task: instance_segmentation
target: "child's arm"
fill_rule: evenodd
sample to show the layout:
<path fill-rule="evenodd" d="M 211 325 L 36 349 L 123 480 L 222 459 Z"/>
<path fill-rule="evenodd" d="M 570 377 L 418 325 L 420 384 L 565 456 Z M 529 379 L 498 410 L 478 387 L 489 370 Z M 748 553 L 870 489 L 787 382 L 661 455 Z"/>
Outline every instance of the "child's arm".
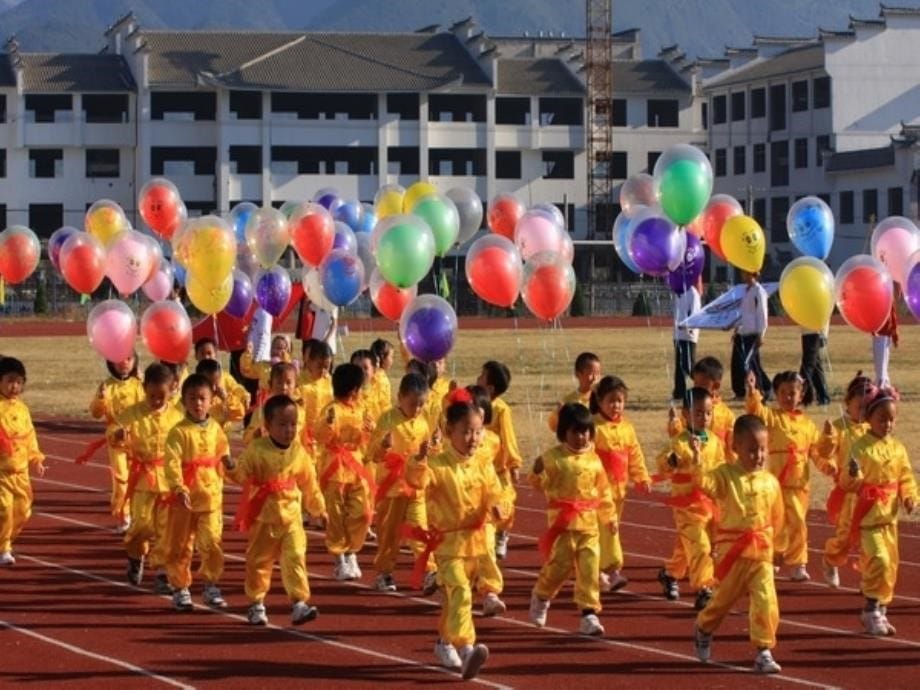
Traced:
<path fill-rule="evenodd" d="M 300 468 L 297 474 L 297 481 L 302 494 L 302 509 L 313 517 L 327 519 L 327 512 L 324 497 L 320 489 L 313 465 L 303 450 L 299 455 Z"/>
<path fill-rule="evenodd" d="M 405 478 L 407 483 L 415 489 L 427 491 L 429 495 L 437 488 L 436 483 L 436 479 L 427 462 L 430 449 L 430 444 L 426 441 L 421 444 L 418 454 L 407 463 Z"/>
<path fill-rule="evenodd" d="M 185 452 L 182 435 L 178 429 L 173 429 L 168 434 L 165 447 L 164 458 L 164 471 L 169 491 L 187 510 L 191 510 L 191 501 L 188 487 L 185 486 L 182 468 L 182 463 Z"/>
<path fill-rule="evenodd" d="M 45 475 L 45 468 L 44 464 L 45 456 L 39 448 L 37 436 L 31 417 L 30 413 L 26 410 L 27 420 L 27 436 L 25 440 L 29 464 L 32 465 L 36 475 L 40 477 Z"/>
<path fill-rule="evenodd" d="M 105 394 L 105 381 L 100 383 L 98 388 L 89 405 L 89 412 L 94 419 L 100 419 L 107 416 L 109 408 L 109 404 Z"/>
<path fill-rule="evenodd" d="M 745 407 L 746 412 L 760 418 L 766 426 L 770 427 L 774 426 L 775 418 L 774 420 L 773 411 L 763 404 L 762 394 L 756 388 L 756 378 L 753 372 L 748 372 L 745 381 L 746 388 Z"/>
<path fill-rule="evenodd" d="M 907 513 L 911 514 L 917 505 L 918 497 L 918 489 L 912 468 L 905 448 L 902 445 L 900 456 L 898 460 L 898 494 Z"/>
<path fill-rule="evenodd" d="M 254 362 L 253 355 L 253 346 L 250 341 L 246 347 L 246 351 L 241 355 L 239 365 L 241 374 L 245 377 L 251 379 L 261 380 L 262 370 L 258 363 Z"/>
<path fill-rule="evenodd" d="M 684 429 L 683 421 L 681 418 L 677 408 L 671 405 L 668 412 L 668 435 L 670 438 L 674 438 L 680 435 Z"/>
<path fill-rule="evenodd" d="M 634 430 L 631 426 L 628 437 L 628 473 L 631 480 L 641 492 L 646 493 L 651 490 L 651 480 L 647 469 L 645 457 L 641 446 Z"/>
<path fill-rule="evenodd" d="M 785 509 L 781 490 L 777 481 L 775 485 L 775 490 L 771 507 L 770 520 L 773 530 L 774 539 L 780 534 L 783 528 L 785 520 Z"/>
<path fill-rule="evenodd" d="M 511 408 L 506 406 L 506 413 L 499 414 L 499 427 L 498 432 L 501 439 L 505 468 L 510 471 L 515 476 L 523 465 L 523 461 L 514 429 Z"/>
<path fill-rule="evenodd" d="M 249 393 L 241 386 L 237 385 L 224 390 L 223 404 L 225 412 L 225 422 L 233 423 L 243 421 L 249 404 Z"/>
<path fill-rule="evenodd" d="M 329 404 L 317 420 L 314 426 L 314 437 L 317 442 L 327 447 L 332 446 L 338 438 L 336 414 L 334 404 Z"/>
<path fill-rule="evenodd" d="M 837 475 L 839 470 L 835 456 L 835 445 L 832 440 L 830 447 L 830 453 L 827 452 L 827 445 L 828 431 L 833 432 L 832 426 L 829 421 L 825 422 L 823 433 L 820 433 L 815 425 L 809 421 L 809 456 L 819 471 L 828 476 L 833 477 Z"/>
<path fill-rule="evenodd" d="M 529 477 L 529 483 L 537 490 L 543 490 L 545 480 L 544 473 L 546 468 L 543 456 L 539 456 L 534 462 Z"/>
<path fill-rule="evenodd" d="M 560 405 L 556 405 L 553 410 L 549 415 L 547 419 L 548 426 L 550 430 L 555 434 L 558 427 L 558 419 L 559 411 L 561 407 Z"/>
<path fill-rule="evenodd" d="M 595 484 L 599 499 L 598 514 L 598 519 L 601 524 L 608 526 L 613 533 L 617 532 L 618 526 L 617 511 L 614 503 L 611 489 L 606 471 L 601 467 L 596 474 Z"/>
<path fill-rule="evenodd" d="M 847 492 L 857 492 L 861 488 L 864 478 L 862 471 L 855 457 L 851 456 L 847 464 L 846 471 L 840 473 L 838 480 L 839 485 Z"/>

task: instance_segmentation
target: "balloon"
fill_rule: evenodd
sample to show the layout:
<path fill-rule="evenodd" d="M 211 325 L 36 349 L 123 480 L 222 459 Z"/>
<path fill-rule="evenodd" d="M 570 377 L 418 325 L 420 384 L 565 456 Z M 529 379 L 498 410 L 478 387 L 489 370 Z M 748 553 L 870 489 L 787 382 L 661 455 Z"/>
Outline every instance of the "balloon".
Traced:
<path fill-rule="evenodd" d="M 363 203 L 361 216 L 357 227 L 353 228 L 356 233 L 371 233 L 376 225 L 378 219 L 374 208 L 372 204 Z"/>
<path fill-rule="evenodd" d="M 187 270 L 181 265 L 175 261 L 171 262 L 174 274 L 175 279 L 178 284 L 184 287 L 187 282 Z"/>
<path fill-rule="evenodd" d="M 290 299 L 292 287 L 290 278 L 286 270 L 276 265 L 269 269 L 259 271 L 255 280 L 255 292 L 256 300 L 261 308 L 274 317 L 280 316 Z"/>
<path fill-rule="evenodd" d="M 529 210 L 522 215 L 515 228 L 514 241 L 520 252 L 522 258 L 526 263 L 533 255 L 543 252 L 550 252 L 561 253 L 563 248 L 563 235 L 565 231 L 555 221 L 552 216 L 542 211 Z"/>
<path fill-rule="evenodd" d="M 323 261 L 319 268 L 323 289 L 327 299 L 336 306 L 344 306 L 354 301 L 360 294 L 363 289 L 365 280 L 364 266 L 355 253 L 342 249 L 334 249 Z"/>
<path fill-rule="evenodd" d="M 675 270 L 669 272 L 666 279 L 669 286 L 676 294 L 680 295 L 687 291 L 690 287 L 696 285 L 702 274 L 705 262 L 705 251 L 698 237 L 691 234 L 686 234 L 686 247 L 683 260 Z"/>
<path fill-rule="evenodd" d="M 8 283 L 14 285 L 22 282 L 34 272 L 38 265 L 41 253 L 41 247 L 37 236 L 31 229 L 20 225 L 14 225 L 0 232 L 0 276 Z"/>
<path fill-rule="evenodd" d="M 186 204 L 180 200 L 178 205 L 178 209 L 173 219 L 172 224 L 168 225 L 161 234 L 164 239 L 170 240 L 188 219 L 188 212 Z"/>
<path fill-rule="evenodd" d="M 303 263 L 313 267 L 318 266 L 333 247 L 336 231 L 336 227 L 331 214 L 321 205 L 312 202 L 308 202 L 300 205 L 292 214 L 288 222 L 292 245 Z"/>
<path fill-rule="evenodd" d="M 146 346 L 154 357 L 162 361 L 176 364 L 185 362 L 191 353 L 192 343 L 192 326 L 187 313 L 183 306 L 172 300 L 154 302 L 144 312 L 141 319 L 141 335 Z"/>
<path fill-rule="evenodd" d="M 483 213 L 482 201 L 474 190 L 462 187 L 454 187 L 447 192 L 446 196 L 453 201 L 459 214 L 460 224 L 457 243 L 461 245 L 470 240 L 478 231 L 482 225 Z"/>
<path fill-rule="evenodd" d="M 567 231 L 563 230 L 561 234 L 561 244 L 559 254 L 570 265 L 574 262 L 575 250 L 574 242 L 571 236 Z"/>
<path fill-rule="evenodd" d="M 387 184 L 380 188 L 375 196 L 374 203 L 375 212 L 379 221 L 389 216 L 402 214 L 404 196 L 406 192 L 404 188 L 397 184 Z"/>
<path fill-rule="evenodd" d="M 325 295 L 322 285 L 319 269 L 305 268 L 303 272 L 302 280 L 306 293 L 308 299 L 313 303 L 322 309 L 328 312 L 332 312 L 336 309 L 336 305 L 332 304 Z"/>
<path fill-rule="evenodd" d="M 105 273 L 114 286 L 123 297 L 133 294 L 145 283 L 157 266 L 151 253 L 151 247 L 144 235 L 134 230 L 127 230 L 116 235 L 110 242 L 106 250 Z"/>
<path fill-rule="evenodd" d="M 834 308 L 834 276 L 823 260 L 809 256 L 796 258 L 786 266 L 781 276 L 779 286 L 780 299 L 784 309 L 789 317 L 803 328 L 814 331 L 821 331 L 826 328 Z"/>
<path fill-rule="evenodd" d="M 627 179 L 621 187 L 619 201 L 622 211 L 628 216 L 633 215 L 644 206 L 653 206 L 658 205 L 658 190 L 655 178 L 647 173 L 639 173 Z"/>
<path fill-rule="evenodd" d="M 432 183 L 425 181 L 418 181 L 409 186 L 406 190 L 403 200 L 403 206 L 402 213 L 407 214 L 412 213 L 412 210 L 419 201 L 428 196 L 436 196 L 440 194 L 438 188 Z"/>
<path fill-rule="evenodd" d="M 566 220 L 561 210 L 555 204 L 549 203 L 540 203 L 532 206 L 529 210 L 532 211 L 541 212 L 551 217 L 553 221 L 557 224 L 560 229 L 566 230 Z"/>
<path fill-rule="evenodd" d="M 431 362 L 446 357 L 454 345 L 458 326 L 455 312 L 451 305 L 442 298 L 431 294 L 426 294 L 415 298 L 404 311 L 399 321 L 399 331 L 400 339 L 411 356 L 422 361 Z"/>
<path fill-rule="evenodd" d="M 730 218 L 744 215 L 744 211 L 740 203 L 732 195 L 718 194 L 712 196 L 705 208 L 686 229 L 703 239 L 712 252 L 722 260 L 726 260 L 721 243 L 722 232 L 726 221 Z"/>
<path fill-rule="evenodd" d="M 723 226 L 720 239 L 721 248 L 727 261 L 734 266 L 749 273 L 759 272 L 763 265 L 766 248 L 766 239 L 763 232 L 757 221 L 748 216 L 742 215 L 729 218 Z"/>
<path fill-rule="evenodd" d="M 187 277 L 186 290 L 191 303 L 200 311 L 205 314 L 212 315 L 224 309 L 229 302 L 232 295 L 234 284 L 233 276 L 229 275 L 220 283 L 213 285 L 198 279 L 194 272 L 190 272 Z"/>
<path fill-rule="evenodd" d="M 420 218 L 429 226 L 434 238 L 436 256 L 443 257 L 453 247 L 459 234 L 460 224 L 459 213 L 454 203 L 445 195 L 436 194 L 423 197 L 412 207 L 411 213 Z M 408 192 L 405 199 L 409 198 Z"/>
<path fill-rule="evenodd" d="M 47 248 L 49 259 L 56 270 L 60 271 L 60 253 L 64 243 L 70 236 L 81 231 L 71 226 L 64 226 L 54 231 L 49 238 Z"/>
<path fill-rule="evenodd" d="M 237 318 L 244 318 L 249 310 L 253 299 L 253 287 L 249 276 L 244 272 L 238 269 L 234 269 L 232 276 L 233 284 L 231 295 L 229 300 L 224 308 L 226 313 Z"/>
<path fill-rule="evenodd" d="M 105 251 L 100 241 L 94 236 L 88 233 L 79 232 L 74 234 L 66 240 L 61 248 L 60 255 L 61 273 L 65 280 L 73 289 L 82 294 L 90 294 L 98 288 L 104 278 L 106 258 Z"/>
<path fill-rule="evenodd" d="M 871 239 L 871 254 L 885 265 L 894 281 L 902 285 L 906 282 L 907 259 L 920 248 L 920 231 L 912 221 L 906 218 L 898 216 L 891 216 L 881 221 L 873 231 Z"/>
<path fill-rule="evenodd" d="M 300 206 L 300 202 L 294 201 L 284 201 L 278 209 L 281 214 L 283 215 L 286 220 L 290 220 L 291 216 L 296 209 Z"/>
<path fill-rule="evenodd" d="M 268 207 L 259 209 L 252 214 L 247 223 L 245 233 L 247 242 L 255 257 L 263 268 L 268 268 L 276 264 L 292 240 L 286 219 L 278 210 Z"/>
<path fill-rule="evenodd" d="M 470 247 L 467 253 L 465 267 L 467 281 L 474 293 L 487 303 L 502 307 L 511 307 L 516 302 L 521 289 L 524 270 L 520 253 L 514 244 L 501 235 L 490 234 L 477 239 Z"/>
<path fill-rule="evenodd" d="M 417 296 L 417 285 L 405 289 L 396 287 L 386 282 L 377 269 L 373 269 L 369 281 L 369 290 L 371 299 L 374 305 L 383 316 L 392 321 L 398 321 L 406 308 Z"/>
<path fill-rule="evenodd" d="M 118 300 L 110 299 L 97 304 L 90 312 L 87 319 L 87 333 L 91 346 L 104 359 L 111 362 L 119 362 L 129 358 L 134 354 L 137 332 L 137 323 L 134 313 L 125 303 Z"/>
<path fill-rule="evenodd" d="M 331 188 L 322 188 L 315 193 L 312 200 L 325 208 L 332 213 L 344 202 L 337 189 Z"/>
<path fill-rule="evenodd" d="M 172 265 L 167 259 L 161 258 L 158 267 L 142 286 L 143 293 L 152 301 L 159 301 L 168 299 L 172 292 L 174 281 L 174 273 Z"/>
<path fill-rule="evenodd" d="M 363 206 L 359 200 L 347 200 L 337 207 L 333 215 L 334 219 L 344 223 L 350 227 L 354 232 L 358 232 L 361 226 L 362 218 L 364 211 Z"/>
<path fill-rule="evenodd" d="M 96 238 L 105 246 L 119 233 L 130 228 L 130 224 L 121 206 L 112 200 L 102 199 L 93 203 L 85 214 L 85 230 Z"/>
<path fill-rule="evenodd" d="M 335 234 L 333 240 L 333 250 L 340 249 L 353 254 L 357 252 L 357 242 L 355 234 L 347 224 L 339 221 L 334 221 Z"/>
<path fill-rule="evenodd" d="M 513 241 L 515 228 L 518 222 L 524 214 L 526 210 L 521 202 L 512 195 L 508 194 L 502 194 L 495 197 L 489 205 L 487 218 L 489 227 L 492 231 Z"/>
<path fill-rule="evenodd" d="M 855 255 L 846 260 L 838 269 L 835 279 L 835 300 L 840 313 L 849 324 L 860 331 L 872 334 L 876 333 L 889 318 L 894 297 L 892 278 L 886 267 L 876 258 L 866 255 Z"/>
<path fill-rule="evenodd" d="M 175 230 L 180 213 L 181 197 L 175 185 L 166 178 L 154 178 L 143 184 L 138 197 L 138 208 L 141 216 L 145 223 L 155 232 L 168 240 Z"/>
<path fill-rule="evenodd" d="M 813 196 L 809 196 L 798 200 L 792 206 L 787 215 L 787 229 L 790 240 L 803 255 L 817 258 L 823 261 L 829 255 L 834 238 L 835 228 L 835 222 L 831 208 L 821 199 Z"/>
<path fill-rule="evenodd" d="M 435 252 L 435 241 L 430 228 L 419 218 L 409 215 L 397 215 L 385 219 L 375 230 L 377 241 L 374 252 L 380 272 L 386 281 L 397 287 L 406 288 L 416 284 L 428 273 L 433 264 Z"/>
<path fill-rule="evenodd" d="M 626 267 L 632 272 L 637 274 L 641 273 L 641 269 L 635 264 L 628 250 L 635 224 L 632 217 L 623 212 L 617 216 L 612 230 L 614 245 L 617 254 Z M 638 214 L 638 207 L 634 207 L 636 215 Z M 648 207 L 641 207 L 643 211 Z"/>
<path fill-rule="evenodd" d="M 545 252 L 534 256 L 524 265 L 522 296 L 524 303 L 536 317 L 549 321 L 558 317 L 570 306 L 575 290 L 575 272 L 557 253 Z"/>
<path fill-rule="evenodd" d="M 247 243 L 237 243 L 236 267 L 252 279 L 260 268 L 259 264 Z"/>
<path fill-rule="evenodd" d="M 188 221 L 183 232 L 182 242 L 186 256 L 186 267 L 200 282 L 212 287 L 223 285 L 233 269 L 237 256 L 237 247 L 235 237 L 227 222 L 221 218 L 213 215 L 208 215 Z"/>
<path fill-rule="evenodd" d="M 158 270 L 161 262 L 164 258 L 164 254 L 163 249 L 159 241 L 154 237 L 150 235 L 142 233 L 138 233 L 143 241 L 147 243 L 150 260 L 150 269 L 145 281 L 150 279 Z"/>
<path fill-rule="evenodd" d="M 913 253 L 908 259 L 907 264 L 907 272 L 906 285 L 904 286 L 905 300 L 914 317 L 920 319 L 920 251 Z"/>
<path fill-rule="evenodd" d="M 713 178 L 711 164 L 703 152 L 695 147 L 687 144 L 679 144 L 669 148 L 658 159 L 654 167 L 654 177 L 658 184 L 659 202 L 665 215 L 679 225 L 684 225 L 692 221 L 704 209 L 712 191 Z"/>
<path fill-rule="evenodd" d="M 240 202 L 233 207 L 230 211 L 231 223 L 238 243 L 246 243 L 246 235 L 245 230 L 251 216 L 254 212 L 258 211 L 259 207 L 251 202 Z"/>
<path fill-rule="evenodd" d="M 683 259 L 686 247 L 686 233 L 682 231 L 668 219 L 659 215 L 651 208 L 634 216 L 632 220 L 633 227 L 629 240 L 628 251 L 635 265 L 644 273 L 655 276 L 666 276 L 668 272 L 677 268 Z"/>
<path fill-rule="evenodd" d="M 356 233 L 357 246 L 356 253 L 364 268 L 364 283 L 362 287 L 362 291 L 367 288 L 370 277 L 376 269 L 376 261 L 371 246 L 371 235 L 368 233 Z"/>

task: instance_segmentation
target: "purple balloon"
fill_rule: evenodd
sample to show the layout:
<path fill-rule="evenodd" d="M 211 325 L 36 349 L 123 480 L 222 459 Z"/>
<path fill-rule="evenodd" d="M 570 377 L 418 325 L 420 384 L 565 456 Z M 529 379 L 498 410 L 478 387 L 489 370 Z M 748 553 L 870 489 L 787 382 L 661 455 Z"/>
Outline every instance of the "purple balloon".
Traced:
<path fill-rule="evenodd" d="M 60 252 L 63 245 L 70 236 L 81 231 L 76 228 L 69 226 L 63 226 L 53 232 L 48 241 L 47 249 L 49 258 L 56 270 L 60 271 Z"/>
<path fill-rule="evenodd" d="M 915 317 L 920 319 L 920 263 L 915 263 L 909 271 L 907 278 L 907 284 L 905 290 L 905 299 L 910 310 Z"/>
<path fill-rule="evenodd" d="M 422 361 L 431 362 L 445 357 L 450 351 L 454 343 L 455 335 L 454 328 L 449 315 L 434 307 L 422 307 L 411 314 L 405 326 L 404 341 L 407 348 L 411 354 Z"/>
<path fill-rule="evenodd" d="M 253 299 L 253 289 L 251 280 L 243 271 L 236 269 L 233 273 L 233 290 L 229 301 L 224 309 L 226 313 L 237 318 L 244 318 L 250 307 Z"/>
<path fill-rule="evenodd" d="M 256 277 L 256 299 L 259 305 L 268 313 L 274 317 L 278 317 L 284 310 L 291 296 L 292 286 L 290 278 L 286 270 L 277 265 L 268 270 L 260 271 Z"/>
<path fill-rule="evenodd" d="M 643 218 L 638 216 L 635 220 L 636 225 L 629 242 L 629 253 L 637 267 L 644 273 L 655 276 L 665 276 L 680 263 L 685 246 L 682 232 L 669 219 L 655 215 L 649 215 Z"/>
<path fill-rule="evenodd" d="M 668 273 L 667 283 L 676 294 L 681 295 L 692 286 L 696 285 L 702 273 L 705 262 L 705 254 L 703 246 L 698 237 L 687 232 L 686 241 L 686 249 L 684 253 L 684 259 L 678 268 Z"/>

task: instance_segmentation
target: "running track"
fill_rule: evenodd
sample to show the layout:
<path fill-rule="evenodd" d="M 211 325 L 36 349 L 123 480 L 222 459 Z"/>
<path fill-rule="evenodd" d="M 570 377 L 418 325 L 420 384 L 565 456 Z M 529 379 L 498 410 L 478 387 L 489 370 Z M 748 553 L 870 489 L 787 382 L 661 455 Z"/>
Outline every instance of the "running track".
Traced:
<path fill-rule="evenodd" d="M 296 629 L 289 627 L 289 607 L 277 576 L 267 602 L 272 625 L 266 630 L 243 625 L 246 601 L 242 591 L 244 539 L 228 528 L 224 538 L 228 564 L 222 587 L 231 607 L 223 613 L 200 608 L 188 615 L 173 612 L 169 598 L 152 593 L 150 576 L 138 589 L 125 583 L 124 553 L 107 516 L 109 472 L 101 452 L 86 466 L 76 467 L 71 459 L 100 429 L 80 423 L 39 423 L 42 448 L 48 455 L 46 478 L 33 480 L 36 498 L 33 517 L 17 544 L 18 564 L 0 573 L 0 685 L 39 683 L 72 688 L 249 688 L 277 681 L 287 687 L 440 686 L 463 682 L 437 666 L 431 650 L 436 634 L 437 602 L 403 590 L 390 596 L 372 591 L 371 547 L 359 556 L 366 573 L 361 583 L 335 583 L 320 534 L 311 531 L 308 559 L 314 603 L 322 611 L 317 621 Z M 564 589 L 550 611 L 549 627 L 540 631 L 527 622 L 527 603 L 539 564 L 535 541 L 545 525 L 542 496 L 522 486 L 510 555 L 505 562 L 507 615 L 492 619 L 475 619 L 479 636 L 493 654 L 474 686 L 494 688 L 576 688 L 621 685 L 636 688 L 726 688 L 739 686 L 789 688 L 916 688 L 920 654 L 920 530 L 916 524 L 905 525 L 901 535 L 902 557 L 898 595 L 888 614 L 899 635 L 877 640 L 861 634 L 857 614 L 861 604 L 855 572 L 843 572 L 844 588 L 834 592 L 821 584 L 778 581 L 782 619 L 776 656 L 785 669 L 781 675 L 763 679 L 748 672 L 751 660 L 744 615 L 729 616 L 716 636 L 713 665 L 703 666 L 694 657 L 690 637 L 693 619 L 691 592 L 676 604 L 662 600 L 655 575 L 671 544 L 670 511 L 651 498 L 630 499 L 621 525 L 630 584 L 623 592 L 608 596 L 602 616 L 608 635 L 600 640 L 580 637 L 570 589 Z M 811 515 L 812 575 L 820 579 L 818 548 L 830 532 L 820 512 Z M 232 515 L 238 494 L 232 486 L 227 492 L 225 512 Z M 405 584 L 411 560 L 405 555 L 396 579 Z M 195 583 L 192 594 L 198 602 L 201 584 Z"/>

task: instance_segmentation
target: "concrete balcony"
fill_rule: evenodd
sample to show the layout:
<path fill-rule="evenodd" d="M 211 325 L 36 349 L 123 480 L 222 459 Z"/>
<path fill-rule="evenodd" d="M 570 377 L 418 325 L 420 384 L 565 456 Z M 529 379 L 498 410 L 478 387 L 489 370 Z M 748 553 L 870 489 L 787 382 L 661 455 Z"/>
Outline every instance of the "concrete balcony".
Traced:
<path fill-rule="evenodd" d="M 376 120 L 302 120 L 294 118 L 285 118 L 275 114 L 269 121 L 271 146 L 378 146 L 378 124 Z"/>
<path fill-rule="evenodd" d="M 485 123 L 450 122 L 428 122 L 427 126 L 429 147 L 434 148 L 484 148 L 487 144 L 487 127 Z"/>
<path fill-rule="evenodd" d="M 81 122 L 80 127 L 80 144 L 86 147 L 118 147 L 123 148 L 136 146 L 136 123 L 95 123 Z"/>
<path fill-rule="evenodd" d="M 400 147 L 415 147 L 419 146 L 420 136 L 419 122 L 401 122 L 397 120 L 383 125 L 380 132 L 381 136 L 386 138 L 387 146 Z"/>
<path fill-rule="evenodd" d="M 496 125 L 494 129 L 495 133 L 495 149 L 521 149 L 528 150 L 537 148 L 537 141 L 536 128 L 531 125 Z"/>
<path fill-rule="evenodd" d="M 184 200 L 197 202 L 212 201 L 215 199 L 215 175 L 175 174 L 166 174 L 164 176 L 174 183 L 178 189 L 180 194 Z"/>
<path fill-rule="evenodd" d="M 378 189 L 378 177 L 374 175 L 305 175 L 277 172 L 272 172 L 269 177 L 273 201 L 303 201 L 310 200 L 317 190 L 328 187 L 336 189 L 345 199 L 358 199 L 364 201 L 372 201 Z M 269 199 L 262 202 L 267 204 Z"/>
<path fill-rule="evenodd" d="M 72 121 L 44 122 L 25 122 L 23 129 L 24 136 L 23 147 L 71 147 L 77 145 L 78 124 Z"/>
<path fill-rule="evenodd" d="M 262 120 L 248 120 L 244 121 L 230 120 L 220 122 L 220 135 L 224 144 L 230 146 L 240 145 L 245 146 L 256 146 L 262 144 Z"/>
<path fill-rule="evenodd" d="M 143 123 L 148 132 L 149 147 L 161 146 L 184 147 L 218 146 L 218 127 L 215 121 L 156 120 Z"/>
<path fill-rule="evenodd" d="M 581 150 L 585 148 L 586 141 L 584 126 L 543 126 L 536 129 L 535 143 L 531 148 L 538 149 L 566 149 Z"/>
<path fill-rule="evenodd" d="M 262 176 L 259 174 L 230 174 L 228 177 L 228 198 L 233 199 L 261 199 L 262 195 Z"/>

